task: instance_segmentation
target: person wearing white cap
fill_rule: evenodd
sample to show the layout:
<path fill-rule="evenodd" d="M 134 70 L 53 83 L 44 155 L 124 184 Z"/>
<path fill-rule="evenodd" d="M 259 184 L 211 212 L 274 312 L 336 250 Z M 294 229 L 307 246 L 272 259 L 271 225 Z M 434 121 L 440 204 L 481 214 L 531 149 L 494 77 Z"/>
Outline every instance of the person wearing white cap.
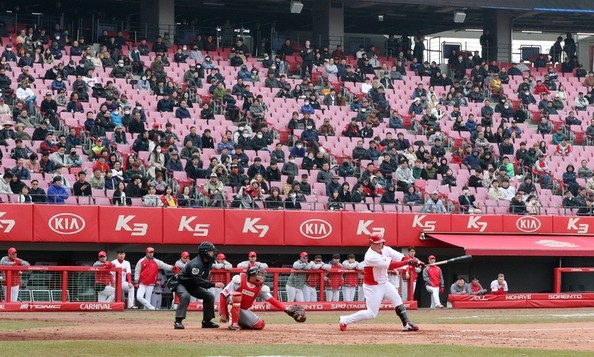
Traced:
<path fill-rule="evenodd" d="M 12 247 L 7 250 L 8 255 L 3 257 L 0 261 L 0 265 L 11 266 L 28 266 L 30 265 L 27 261 L 17 258 L 17 250 Z M 19 294 L 21 279 L 22 271 L 13 271 L 11 277 L 10 302 L 17 302 Z M 6 301 L 7 291 L 6 282 L 6 273 L 3 273 L 0 277 L 0 282 L 2 282 L 2 287 L 3 295 Z"/>
<path fill-rule="evenodd" d="M 346 331 L 348 325 L 354 323 L 365 320 L 373 319 L 378 315 L 381 304 L 384 298 L 390 301 L 395 309 L 397 315 L 403 324 L 402 331 L 417 331 L 418 327 L 409 320 L 406 309 L 400 296 L 397 290 L 393 284 L 389 283 L 387 272 L 407 265 L 416 266 L 423 264 L 414 259 L 404 260 L 404 254 L 384 245 L 385 241 L 382 234 L 374 233 L 369 236 L 369 242 L 370 246 L 365 255 L 363 263 L 363 287 L 365 298 L 367 308 L 350 315 L 340 316 L 339 325 L 341 331 Z"/>
<path fill-rule="evenodd" d="M 209 180 L 205 185 L 204 190 L 209 200 L 209 206 L 213 207 L 224 207 L 224 199 L 223 195 L 224 187 L 223 183 L 219 180 L 216 173 L 212 172 Z"/>
<path fill-rule="evenodd" d="M 17 99 L 23 101 L 28 108 L 29 115 L 34 116 L 36 112 L 36 108 L 35 104 L 36 100 L 36 96 L 31 88 L 28 80 L 23 80 L 20 84 L 16 92 Z"/>
<path fill-rule="evenodd" d="M 150 304 L 154 287 L 157 282 L 159 271 L 161 269 L 168 271 L 173 271 L 173 266 L 165 263 L 158 259 L 154 258 L 154 248 L 150 247 L 147 247 L 145 257 L 141 258 L 136 265 L 135 269 L 134 280 L 135 284 L 138 284 L 137 300 L 147 309 L 152 310 L 157 308 Z"/>
<path fill-rule="evenodd" d="M 425 205 L 422 211 L 424 213 L 446 213 L 447 211 L 442 200 L 439 197 L 439 192 L 436 190 L 431 193 L 431 194 L 430 198 L 426 201 Z"/>

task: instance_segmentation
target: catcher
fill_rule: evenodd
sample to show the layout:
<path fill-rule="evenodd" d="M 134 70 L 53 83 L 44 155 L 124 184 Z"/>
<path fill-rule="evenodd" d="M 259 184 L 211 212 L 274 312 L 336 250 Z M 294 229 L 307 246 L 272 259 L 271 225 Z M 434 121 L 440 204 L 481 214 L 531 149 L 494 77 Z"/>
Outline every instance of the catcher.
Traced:
<path fill-rule="evenodd" d="M 255 300 L 259 297 L 266 301 L 278 309 L 283 311 L 293 318 L 296 322 L 305 322 L 306 318 L 303 307 L 296 305 L 286 306 L 270 294 L 270 288 L 264 284 L 266 272 L 257 265 L 248 269 L 247 273 L 241 273 L 233 277 L 231 281 L 222 291 L 220 295 L 220 322 L 225 323 L 229 322 L 229 304 L 231 305 L 230 314 L 230 324 L 228 328 L 232 330 L 248 329 L 261 330 L 265 327 L 265 322 L 250 310 Z"/>

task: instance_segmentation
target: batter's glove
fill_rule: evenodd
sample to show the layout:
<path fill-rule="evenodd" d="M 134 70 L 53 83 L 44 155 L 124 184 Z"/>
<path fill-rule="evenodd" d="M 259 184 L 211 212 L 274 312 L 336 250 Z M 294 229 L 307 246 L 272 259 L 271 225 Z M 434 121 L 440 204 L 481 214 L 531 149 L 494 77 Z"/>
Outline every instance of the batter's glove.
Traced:
<path fill-rule="evenodd" d="M 285 312 L 290 316 L 297 322 L 301 323 L 306 321 L 305 311 L 303 307 L 299 305 L 291 305 L 286 308 Z"/>
<path fill-rule="evenodd" d="M 442 287 L 441 286 L 439 290 L 440 294 L 443 294 L 445 290 L 443 286 Z"/>
<path fill-rule="evenodd" d="M 411 259 L 407 261 L 407 264 L 411 266 L 414 266 L 415 267 L 419 265 L 419 262 L 415 259 Z"/>

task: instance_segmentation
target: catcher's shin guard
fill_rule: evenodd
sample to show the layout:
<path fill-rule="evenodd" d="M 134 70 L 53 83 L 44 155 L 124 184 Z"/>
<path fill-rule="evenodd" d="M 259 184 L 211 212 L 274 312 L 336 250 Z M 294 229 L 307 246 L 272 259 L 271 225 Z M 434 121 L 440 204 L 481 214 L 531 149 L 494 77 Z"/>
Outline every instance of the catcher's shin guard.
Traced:
<path fill-rule="evenodd" d="M 402 304 L 396 307 L 395 306 L 395 311 L 398 316 L 400 319 L 404 327 L 409 321 L 408 316 L 407 317 L 407 312 L 404 305 Z"/>
<path fill-rule="evenodd" d="M 231 298 L 232 306 L 230 310 L 231 320 L 232 325 L 230 326 L 239 328 L 239 323 L 240 311 L 241 307 L 242 294 L 238 292 L 232 292 L 231 294 Z"/>

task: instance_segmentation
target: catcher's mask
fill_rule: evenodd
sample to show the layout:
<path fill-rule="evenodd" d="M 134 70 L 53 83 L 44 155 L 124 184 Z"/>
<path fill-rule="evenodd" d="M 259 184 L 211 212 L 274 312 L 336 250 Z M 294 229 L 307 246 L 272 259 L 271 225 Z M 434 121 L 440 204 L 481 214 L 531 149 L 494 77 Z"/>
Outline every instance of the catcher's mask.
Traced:
<path fill-rule="evenodd" d="M 254 267 L 249 268 L 247 272 L 248 280 L 257 285 L 261 285 L 264 283 L 266 274 L 265 270 L 264 270 L 257 266 L 252 266 Z M 255 279 L 250 279 L 253 277 Z"/>

